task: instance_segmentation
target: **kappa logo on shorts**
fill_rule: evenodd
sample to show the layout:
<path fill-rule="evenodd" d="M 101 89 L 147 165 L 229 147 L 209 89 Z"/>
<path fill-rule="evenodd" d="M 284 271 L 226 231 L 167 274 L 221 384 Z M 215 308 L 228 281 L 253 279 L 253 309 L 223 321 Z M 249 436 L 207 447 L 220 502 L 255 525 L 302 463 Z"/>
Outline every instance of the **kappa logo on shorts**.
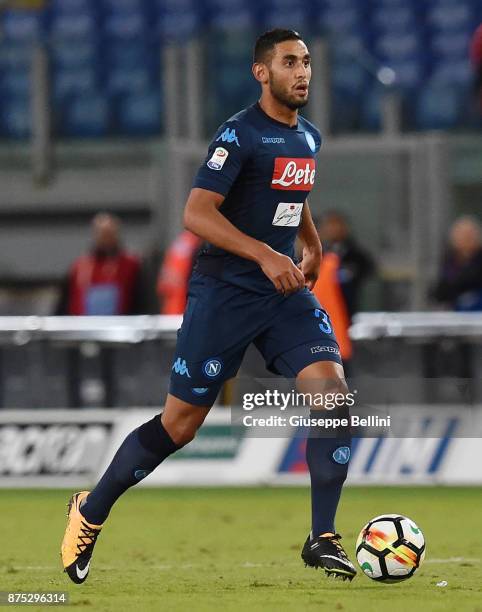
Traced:
<path fill-rule="evenodd" d="M 350 448 L 346 446 L 341 446 L 343 447 L 339 447 L 334 451 L 332 456 L 335 462 L 343 465 L 345 464 L 349 461 L 351 453 Z"/>
<path fill-rule="evenodd" d="M 311 352 L 310 353 L 315 354 L 323 352 L 334 353 L 332 354 L 340 355 L 340 352 L 338 348 L 331 346 L 327 346 L 329 345 L 323 346 L 318 345 L 310 348 Z"/>
<path fill-rule="evenodd" d="M 178 374 L 182 376 L 185 375 L 189 378 L 191 378 L 187 365 L 185 360 L 179 357 L 174 363 L 172 367 L 172 371 L 173 370 Z"/>
<path fill-rule="evenodd" d="M 204 363 L 203 367 L 203 371 L 205 375 L 211 378 L 217 377 L 221 373 L 222 366 L 221 362 L 217 359 L 209 359 Z"/>

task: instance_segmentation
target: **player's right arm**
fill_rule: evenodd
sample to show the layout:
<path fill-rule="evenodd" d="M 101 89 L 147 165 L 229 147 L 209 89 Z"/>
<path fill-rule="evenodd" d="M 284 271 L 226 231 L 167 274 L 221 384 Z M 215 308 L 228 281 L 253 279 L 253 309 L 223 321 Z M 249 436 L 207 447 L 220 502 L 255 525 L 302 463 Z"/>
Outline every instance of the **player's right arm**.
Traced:
<path fill-rule="evenodd" d="M 278 291 L 284 293 L 290 293 L 302 288 L 305 282 L 304 276 L 290 258 L 275 251 L 266 244 L 251 237 L 238 229 L 218 210 L 239 174 L 245 162 L 251 155 L 250 134 L 241 121 L 234 120 L 224 123 L 217 132 L 209 148 L 207 156 L 196 177 L 185 208 L 184 217 L 184 224 L 186 228 L 203 239 L 220 248 L 236 255 L 256 262 Z"/>
<path fill-rule="evenodd" d="M 303 275 L 290 258 L 277 252 L 266 244 L 251 237 L 238 229 L 219 212 L 219 208 L 224 200 L 224 196 L 219 193 L 196 187 L 191 190 L 184 212 L 184 224 L 187 229 L 216 246 L 246 259 L 254 261 L 259 265 L 266 276 L 271 280 L 277 291 L 287 294 L 296 291 L 304 286 L 305 279 Z"/>

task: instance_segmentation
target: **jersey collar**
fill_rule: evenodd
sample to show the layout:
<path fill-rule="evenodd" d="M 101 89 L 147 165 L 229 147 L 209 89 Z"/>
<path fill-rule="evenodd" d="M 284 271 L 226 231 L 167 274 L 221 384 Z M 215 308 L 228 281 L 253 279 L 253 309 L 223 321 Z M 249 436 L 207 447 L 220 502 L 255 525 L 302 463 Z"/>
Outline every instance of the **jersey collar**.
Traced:
<path fill-rule="evenodd" d="M 299 126 L 299 121 L 293 126 L 289 126 L 288 124 L 279 121 L 266 114 L 264 110 L 260 106 L 259 102 L 256 102 L 253 106 L 266 120 L 281 128 L 286 129 L 292 131 L 297 131 Z"/>

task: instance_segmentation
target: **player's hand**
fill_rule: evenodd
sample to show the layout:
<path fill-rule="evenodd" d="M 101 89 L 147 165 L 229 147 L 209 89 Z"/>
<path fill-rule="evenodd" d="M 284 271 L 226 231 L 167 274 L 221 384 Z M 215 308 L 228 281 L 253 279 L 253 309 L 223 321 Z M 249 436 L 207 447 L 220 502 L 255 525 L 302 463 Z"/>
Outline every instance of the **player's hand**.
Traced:
<path fill-rule="evenodd" d="M 305 247 L 303 249 L 303 256 L 302 260 L 298 265 L 298 267 L 304 275 L 305 281 L 305 286 L 311 291 L 316 283 L 319 273 L 321 261 L 321 251 L 318 249 L 312 249 Z"/>
<path fill-rule="evenodd" d="M 302 272 L 293 262 L 290 257 L 279 253 L 269 248 L 260 260 L 259 264 L 264 274 L 268 277 L 275 287 L 278 292 L 288 295 L 297 291 L 303 288 L 305 284 L 305 278 Z"/>

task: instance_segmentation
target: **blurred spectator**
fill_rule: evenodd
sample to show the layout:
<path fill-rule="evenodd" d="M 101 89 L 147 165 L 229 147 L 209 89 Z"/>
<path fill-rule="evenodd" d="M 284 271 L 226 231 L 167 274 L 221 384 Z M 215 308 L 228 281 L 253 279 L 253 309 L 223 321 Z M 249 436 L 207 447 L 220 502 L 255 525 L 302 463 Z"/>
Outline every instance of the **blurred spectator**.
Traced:
<path fill-rule="evenodd" d="M 113 215 L 101 213 L 94 217 L 92 224 L 93 238 L 93 245 L 90 252 L 79 257 L 72 265 L 64 284 L 57 311 L 58 315 L 121 315 L 140 314 L 142 301 L 140 275 L 140 262 L 138 257 L 126 251 L 121 244 L 120 235 L 120 221 Z"/>
<path fill-rule="evenodd" d="M 471 58 L 475 73 L 475 80 L 474 84 L 476 97 L 478 104 L 479 111 L 482 113 L 482 23 L 476 31 L 472 39 L 470 52 Z"/>
<path fill-rule="evenodd" d="M 341 356 L 344 362 L 345 367 L 353 355 L 353 347 L 349 336 L 350 318 L 346 303 L 338 276 L 340 268 L 340 259 L 338 255 L 331 252 L 323 254 L 318 280 L 313 288 L 313 292 L 324 309 L 329 314 L 340 349 Z"/>
<path fill-rule="evenodd" d="M 345 301 L 350 320 L 359 308 L 359 297 L 362 284 L 374 271 L 374 264 L 371 257 L 356 241 L 352 235 L 347 219 L 343 214 L 337 211 L 329 211 L 322 216 L 318 229 L 323 248 L 323 254 L 332 253 L 338 255 L 338 265 L 337 276 Z"/>
<path fill-rule="evenodd" d="M 159 275 L 157 288 L 160 301 L 162 314 L 183 314 L 186 305 L 188 284 L 196 257 L 203 240 L 185 229 L 174 241 L 167 250 Z"/>
<path fill-rule="evenodd" d="M 481 226 L 477 219 L 468 216 L 464 216 L 455 221 L 450 230 L 448 248 L 444 257 L 438 282 L 432 296 L 438 301 L 446 304 L 456 311 L 482 311 L 482 233 Z"/>

